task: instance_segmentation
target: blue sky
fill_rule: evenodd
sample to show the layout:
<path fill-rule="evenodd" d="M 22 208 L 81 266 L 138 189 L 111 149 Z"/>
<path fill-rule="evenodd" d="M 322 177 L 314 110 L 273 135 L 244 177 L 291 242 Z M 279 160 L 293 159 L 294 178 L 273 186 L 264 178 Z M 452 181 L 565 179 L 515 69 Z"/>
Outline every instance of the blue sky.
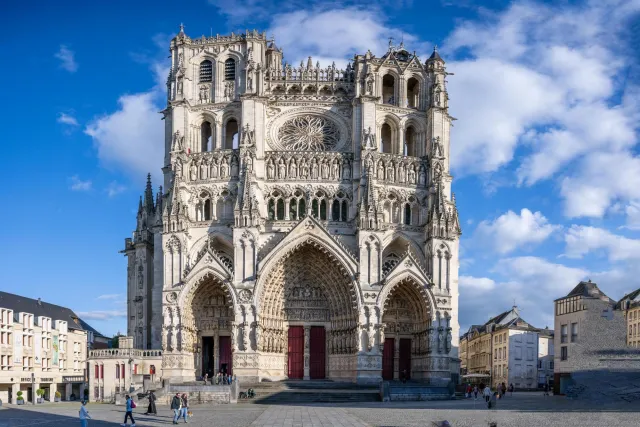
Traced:
<path fill-rule="evenodd" d="M 125 307 L 126 263 L 119 251 L 135 226 L 135 210 L 149 170 L 159 185 L 163 127 L 158 112 L 163 107 L 169 41 L 182 21 L 191 37 L 256 28 L 274 34 L 288 61 L 296 63 L 310 55 L 322 62 L 344 62 L 356 52 L 382 54 L 390 36 L 401 40 L 424 59 L 436 43 L 448 66 L 451 114 L 457 118 L 451 141 L 455 192 L 462 221 L 460 299 L 460 322 L 463 329 L 511 307 L 515 300 L 525 318 L 538 327 L 552 326 L 552 300 L 566 293 L 581 279 L 592 278 L 613 299 L 640 286 L 640 158 L 638 154 L 640 30 L 640 1 L 542 2 L 353 1 L 327 2 L 213 1 L 185 2 L 14 2 L 3 9 L 1 38 L 5 60 L 0 72 L 7 96 L 0 107 L 3 120 L 2 169 L 5 206 L 1 211 L 3 248 L 0 289 L 71 307 L 106 335 L 126 330 Z"/>

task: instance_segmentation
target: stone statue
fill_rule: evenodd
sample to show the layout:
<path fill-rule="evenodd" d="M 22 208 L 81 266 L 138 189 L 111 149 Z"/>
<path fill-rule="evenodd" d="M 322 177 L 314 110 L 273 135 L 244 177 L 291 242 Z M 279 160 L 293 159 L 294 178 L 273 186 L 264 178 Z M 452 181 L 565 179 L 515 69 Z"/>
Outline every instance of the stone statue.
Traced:
<path fill-rule="evenodd" d="M 337 159 L 334 159 L 331 168 L 331 179 L 338 179 L 339 173 L 339 168 Z"/>
<path fill-rule="evenodd" d="M 414 169 L 414 165 L 409 168 L 408 176 L 408 180 L 410 184 L 415 184 L 416 178 L 416 174 Z"/>
<path fill-rule="evenodd" d="M 227 160 L 223 158 L 221 162 L 220 169 L 220 177 L 222 178 L 226 178 L 228 174 L 228 169 Z"/>
<path fill-rule="evenodd" d="M 419 176 L 419 185 L 423 186 L 426 185 L 426 176 L 423 165 L 420 167 Z"/>
<path fill-rule="evenodd" d="M 318 179 L 318 167 L 315 157 L 312 162 L 311 171 L 311 178 L 314 179 Z"/>
<path fill-rule="evenodd" d="M 351 170 L 350 165 L 348 161 L 345 161 L 343 165 L 343 171 L 342 176 L 343 180 L 347 180 L 350 179 L 351 175 Z"/>
<path fill-rule="evenodd" d="M 364 130 L 363 133 L 363 148 L 367 150 L 375 150 L 376 148 L 375 140 L 375 136 L 372 132 L 370 127 L 369 126 L 368 130 Z"/>
<path fill-rule="evenodd" d="M 292 159 L 290 163 L 290 168 L 289 177 L 292 178 L 296 178 L 297 176 L 297 166 L 294 159 Z"/>
<path fill-rule="evenodd" d="M 286 167 L 282 158 L 279 160 L 278 169 L 278 178 L 280 179 L 284 179 L 286 175 Z"/>
<path fill-rule="evenodd" d="M 218 177 L 218 165 L 216 159 L 212 160 L 210 167 L 210 177 L 215 179 L 216 178 Z"/>
<path fill-rule="evenodd" d="M 234 156 L 231 161 L 231 176 L 234 177 L 238 176 L 239 171 L 238 166 L 238 162 L 236 157 Z"/>
<path fill-rule="evenodd" d="M 321 166 L 321 178 L 324 179 L 328 179 L 329 173 L 329 166 L 326 159 L 323 159 Z"/>
<path fill-rule="evenodd" d="M 274 171 L 275 173 L 274 166 L 273 161 L 274 160 L 270 159 L 267 166 L 267 178 L 270 179 L 274 179 Z"/>
<path fill-rule="evenodd" d="M 444 347 L 445 333 L 444 329 L 441 327 L 439 327 L 438 330 L 438 345 L 437 349 L 439 353 L 443 352 L 444 351 Z"/>
<path fill-rule="evenodd" d="M 370 73 L 366 81 L 366 94 L 368 95 L 372 95 L 373 93 L 373 77 Z"/>

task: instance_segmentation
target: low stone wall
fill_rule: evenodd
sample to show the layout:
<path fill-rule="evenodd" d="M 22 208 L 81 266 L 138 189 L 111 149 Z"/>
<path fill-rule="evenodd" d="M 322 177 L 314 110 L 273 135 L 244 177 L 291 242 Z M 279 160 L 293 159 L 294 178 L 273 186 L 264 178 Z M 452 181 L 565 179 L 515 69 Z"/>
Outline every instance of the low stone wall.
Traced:
<path fill-rule="evenodd" d="M 455 390 L 455 386 L 448 387 L 434 386 L 426 384 L 405 384 L 385 381 L 381 383 L 381 397 L 382 401 L 418 401 L 441 400 L 449 400 L 454 398 Z"/>
<path fill-rule="evenodd" d="M 170 384 L 167 389 L 167 393 L 160 399 L 162 403 L 170 405 L 172 399 L 176 393 L 187 394 L 189 404 L 222 404 L 237 403 L 238 390 L 239 390 L 238 381 L 230 385 L 192 385 Z"/>

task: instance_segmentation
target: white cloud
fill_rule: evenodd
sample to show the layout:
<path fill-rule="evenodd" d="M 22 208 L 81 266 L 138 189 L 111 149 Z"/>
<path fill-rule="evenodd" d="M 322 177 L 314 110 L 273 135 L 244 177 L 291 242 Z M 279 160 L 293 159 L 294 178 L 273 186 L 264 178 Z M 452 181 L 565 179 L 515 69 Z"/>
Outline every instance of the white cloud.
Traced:
<path fill-rule="evenodd" d="M 96 299 L 101 300 L 113 300 L 121 298 L 124 295 L 120 294 L 105 294 L 97 297 Z"/>
<path fill-rule="evenodd" d="M 473 291 L 484 291 L 493 290 L 496 285 L 495 281 L 489 278 L 482 277 L 464 276 L 459 276 L 459 285 L 461 289 Z"/>
<path fill-rule="evenodd" d="M 573 258 L 581 258 L 588 253 L 600 251 L 605 251 L 608 255 L 609 261 L 640 260 L 640 240 L 632 239 L 622 236 L 614 234 L 604 229 L 588 226 L 581 226 L 573 225 L 567 232 L 565 236 L 566 248 L 566 256 Z"/>
<path fill-rule="evenodd" d="M 75 60 L 75 56 L 74 52 L 70 50 L 66 45 L 60 45 L 59 50 L 53 55 L 60 60 L 60 67 L 72 73 L 76 72 L 78 68 L 78 64 Z"/>
<path fill-rule="evenodd" d="M 157 101 L 159 89 L 155 89 L 149 92 L 121 96 L 118 101 L 119 109 L 114 112 L 95 119 L 89 123 L 85 129 L 85 133 L 93 138 L 94 143 L 98 151 L 98 157 L 105 165 L 118 167 L 139 178 L 150 172 L 158 178 L 160 169 L 163 163 L 164 141 L 164 126 L 159 113 L 161 108 Z"/>
<path fill-rule="evenodd" d="M 456 74 L 449 79 L 452 114 L 459 119 L 452 133 L 452 165 L 458 173 L 494 172 L 511 162 L 518 147 L 523 145 L 529 152 L 516 170 L 520 184 L 531 185 L 559 174 L 571 174 L 572 163 L 586 156 L 594 156 L 603 151 L 613 153 L 626 150 L 637 143 L 636 126 L 637 110 L 631 107 L 633 96 L 620 101 L 619 94 L 625 87 L 625 71 L 634 60 L 627 52 L 621 36 L 630 17 L 640 9 L 640 3 L 627 1 L 605 2 L 589 1 L 578 5 L 548 5 L 530 2 L 517 2 L 501 13 L 485 13 L 484 19 L 460 23 L 446 41 L 443 51 L 464 54 L 468 59 L 448 62 L 448 69 Z M 579 171 L 576 180 L 582 181 Z"/>
<path fill-rule="evenodd" d="M 56 122 L 74 127 L 80 126 L 76 118 L 69 114 L 63 113 L 59 113 L 59 115 Z"/>
<path fill-rule="evenodd" d="M 110 183 L 106 189 L 107 193 L 109 197 L 113 197 L 125 191 L 126 187 L 114 181 Z"/>
<path fill-rule="evenodd" d="M 84 320 L 111 320 L 119 318 L 123 318 L 127 316 L 126 310 L 106 310 L 102 311 L 98 310 L 99 311 L 78 312 L 78 316 Z"/>
<path fill-rule="evenodd" d="M 376 8 L 351 7 L 320 10 L 300 10 L 289 13 L 278 14 L 273 17 L 268 34 L 275 34 L 277 45 L 283 48 L 286 61 L 296 65 L 301 61 L 307 62 L 307 56 L 313 56 L 313 64 L 319 61 L 321 66 L 329 66 L 333 60 L 340 67 L 344 67 L 349 59 L 356 53 L 364 54 L 369 48 L 374 55 L 380 56 L 388 50 L 388 37 L 394 37 L 397 44 L 403 37 L 405 45 L 418 52 L 426 50 L 426 46 L 418 41 L 416 37 L 384 24 L 384 18 Z"/>
<path fill-rule="evenodd" d="M 478 224 L 474 238 L 478 244 L 482 244 L 489 243 L 496 252 L 503 254 L 507 253 L 526 245 L 540 243 L 547 239 L 553 232 L 558 230 L 560 226 L 549 224 L 548 220 L 539 212 L 532 213 L 529 209 L 523 208 L 519 215 L 513 211 L 509 211 L 492 221 L 484 221 Z"/>
<path fill-rule="evenodd" d="M 514 303 L 518 306 L 522 317 L 536 327 L 553 326 L 553 299 L 558 298 L 566 294 L 582 280 L 586 279 L 591 273 L 585 269 L 568 267 L 561 264 L 552 263 L 542 258 L 528 256 L 500 259 L 490 271 L 496 278 L 481 278 L 460 276 L 460 323 L 466 325 L 485 323 L 489 316 L 494 316 L 511 308 Z"/>
<path fill-rule="evenodd" d="M 92 189 L 92 181 L 90 180 L 81 180 L 77 175 L 73 175 L 75 176 L 70 177 L 71 186 L 70 187 L 72 191 L 88 191 Z"/>

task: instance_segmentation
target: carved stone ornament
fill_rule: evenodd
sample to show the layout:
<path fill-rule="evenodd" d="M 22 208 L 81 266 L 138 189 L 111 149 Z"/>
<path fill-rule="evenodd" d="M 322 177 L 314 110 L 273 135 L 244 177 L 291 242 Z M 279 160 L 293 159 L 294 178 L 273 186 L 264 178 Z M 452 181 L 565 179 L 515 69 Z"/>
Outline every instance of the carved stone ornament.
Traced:
<path fill-rule="evenodd" d="M 296 151 L 326 151 L 333 150 L 340 140 L 340 131 L 334 122 L 324 117 L 316 115 L 302 115 L 291 118 L 281 125 L 278 131 L 278 140 L 287 150 Z"/>
<path fill-rule="evenodd" d="M 253 295 L 252 294 L 251 290 L 245 289 L 243 289 L 238 292 L 238 297 L 240 302 L 243 303 L 247 303 L 251 301 Z"/>
<path fill-rule="evenodd" d="M 166 301 L 169 303 L 175 303 L 177 300 L 177 293 L 175 292 L 171 292 L 166 295 Z"/>

